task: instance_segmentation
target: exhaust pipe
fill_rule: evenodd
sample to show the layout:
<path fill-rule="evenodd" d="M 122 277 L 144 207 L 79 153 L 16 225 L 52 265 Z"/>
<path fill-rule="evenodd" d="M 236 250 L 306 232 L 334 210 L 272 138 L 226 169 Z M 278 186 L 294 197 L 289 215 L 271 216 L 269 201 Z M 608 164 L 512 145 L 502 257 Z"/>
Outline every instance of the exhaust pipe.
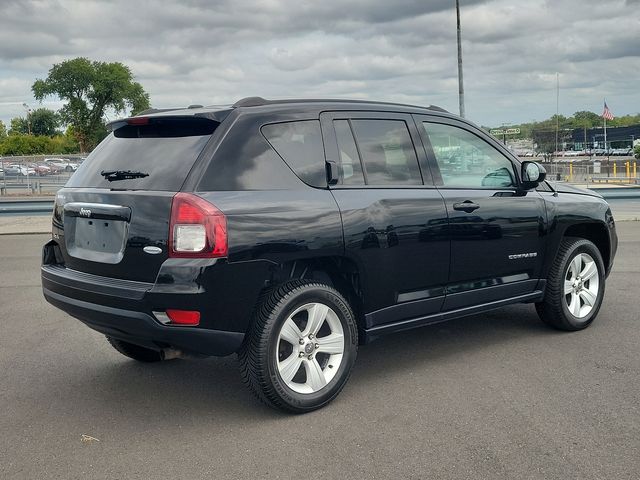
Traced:
<path fill-rule="evenodd" d="M 162 360 L 183 359 L 188 357 L 183 351 L 176 349 L 171 348 L 161 349 L 160 353 Z"/>
<path fill-rule="evenodd" d="M 160 349 L 160 353 L 162 360 L 183 359 L 197 359 L 206 358 L 206 355 L 202 355 L 195 353 L 185 352 L 181 350 L 169 347 L 169 348 Z"/>

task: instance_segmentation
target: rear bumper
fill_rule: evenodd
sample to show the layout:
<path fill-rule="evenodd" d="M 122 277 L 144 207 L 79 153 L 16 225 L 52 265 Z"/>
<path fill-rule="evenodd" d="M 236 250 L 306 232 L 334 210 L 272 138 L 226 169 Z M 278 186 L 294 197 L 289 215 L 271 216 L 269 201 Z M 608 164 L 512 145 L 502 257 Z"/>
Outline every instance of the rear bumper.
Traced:
<path fill-rule="evenodd" d="M 44 246 L 41 270 L 41 278 L 44 296 L 47 301 L 101 333 L 149 348 L 158 350 L 169 347 L 196 354 L 222 356 L 238 351 L 248 328 L 254 307 L 268 277 L 270 262 L 255 260 L 231 263 L 217 259 L 168 259 L 163 262 L 154 282 L 147 282 L 100 275 L 86 271 L 81 271 L 66 267 L 57 242 L 53 240 Z M 165 325 L 158 320 L 154 312 L 164 313 L 169 309 L 194 310 L 200 312 L 200 325 L 194 326 Z"/>
<path fill-rule="evenodd" d="M 244 338 L 244 333 L 197 328 L 166 326 L 162 325 L 151 316 L 143 312 L 123 309 L 88 302 L 54 292 L 43 286 L 43 292 L 46 300 L 53 305 L 80 320 L 91 328 L 106 335 L 156 350 L 170 346 L 184 351 L 207 355 L 223 356 L 231 354 L 239 349 Z"/>

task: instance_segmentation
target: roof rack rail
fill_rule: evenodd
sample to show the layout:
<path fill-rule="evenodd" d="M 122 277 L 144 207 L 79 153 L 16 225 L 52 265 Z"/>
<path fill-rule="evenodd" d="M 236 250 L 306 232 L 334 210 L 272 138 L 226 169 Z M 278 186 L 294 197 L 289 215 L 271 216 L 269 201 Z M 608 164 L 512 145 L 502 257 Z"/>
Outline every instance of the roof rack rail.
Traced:
<path fill-rule="evenodd" d="M 385 105 L 400 105 L 418 108 L 425 108 L 434 111 L 446 113 L 451 113 L 446 110 L 438 106 L 432 105 L 428 107 L 422 107 L 414 105 L 401 104 L 395 103 L 374 101 L 370 100 L 336 99 L 284 99 L 270 100 L 257 96 L 250 97 L 246 97 L 239 100 L 232 105 L 233 108 L 240 107 L 250 107 L 277 104 L 304 103 L 335 102 L 344 103 L 363 104 L 367 103 Z"/>

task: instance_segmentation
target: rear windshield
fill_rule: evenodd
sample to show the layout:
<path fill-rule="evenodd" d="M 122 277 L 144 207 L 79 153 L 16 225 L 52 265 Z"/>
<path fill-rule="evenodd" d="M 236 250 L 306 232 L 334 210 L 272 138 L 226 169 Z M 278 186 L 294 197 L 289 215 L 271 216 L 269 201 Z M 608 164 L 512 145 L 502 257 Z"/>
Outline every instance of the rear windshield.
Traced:
<path fill-rule="evenodd" d="M 195 117 L 187 118 L 151 118 L 148 125 L 125 125 L 118 128 L 97 146 L 66 184 L 67 187 L 82 187 L 141 190 L 178 191 L 196 160 L 219 123 L 211 120 Z M 101 172 L 115 172 L 106 177 Z M 136 178 L 125 178 L 132 176 Z"/>

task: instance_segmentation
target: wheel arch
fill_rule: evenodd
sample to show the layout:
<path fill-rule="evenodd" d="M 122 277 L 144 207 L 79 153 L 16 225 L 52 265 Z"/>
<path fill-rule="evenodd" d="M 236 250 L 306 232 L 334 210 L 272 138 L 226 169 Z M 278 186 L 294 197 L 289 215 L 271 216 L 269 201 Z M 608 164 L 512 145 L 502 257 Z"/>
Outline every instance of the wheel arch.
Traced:
<path fill-rule="evenodd" d="M 600 222 L 590 222 L 588 223 L 581 223 L 568 226 L 563 233 L 563 238 L 572 237 L 582 238 L 591 241 L 598 249 L 602 257 L 606 272 L 608 274 L 608 270 L 611 263 L 611 247 L 610 240 L 607 228 L 605 224 Z"/>
<path fill-rule="evenodd" d="M 313 280 L 325 283 L 334 288 L 348 301 L 354 313 L 359 330 L 364 329 L 363 290 L 361 280 L 361 272 L 356 262 L 344 256 L 321 256 L 323 257 L 306 258 L 288 261 L 277 264 L 272 267 L 267 289 L 293 279 L 308 280 Z"/>

